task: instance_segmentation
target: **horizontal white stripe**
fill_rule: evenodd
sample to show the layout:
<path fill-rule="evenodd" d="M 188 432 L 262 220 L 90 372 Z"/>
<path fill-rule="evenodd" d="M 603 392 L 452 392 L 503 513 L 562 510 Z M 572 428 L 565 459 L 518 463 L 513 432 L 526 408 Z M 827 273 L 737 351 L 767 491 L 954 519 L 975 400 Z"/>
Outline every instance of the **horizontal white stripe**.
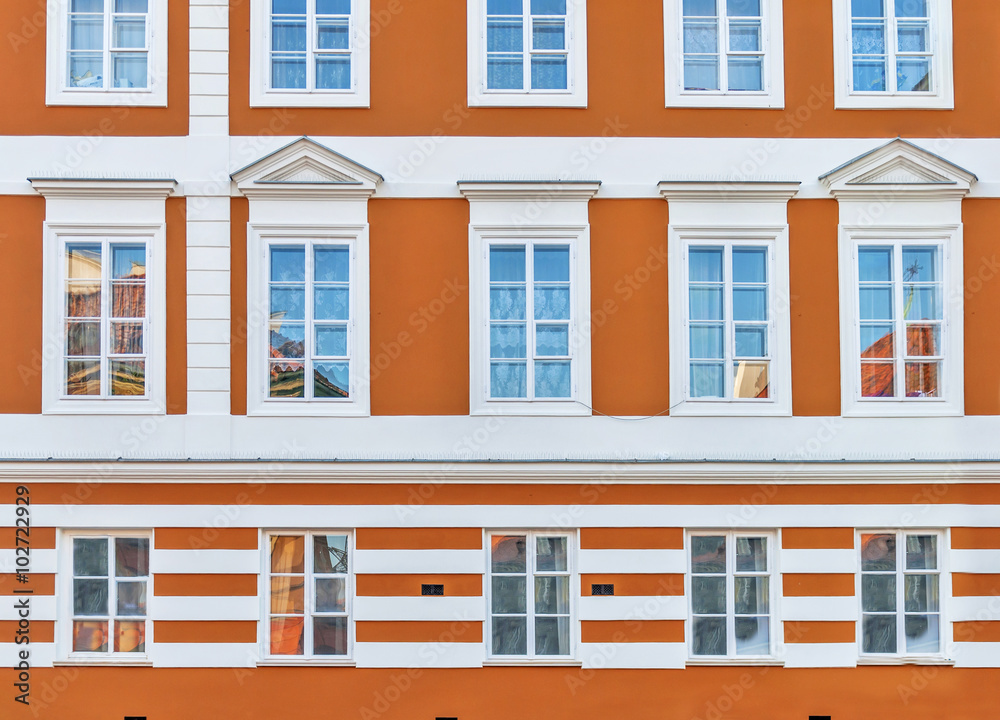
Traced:
<path fill-rule="evenodd" d="M 954 597 L 948 600 L 945 608 L 948 619 L 954 622 L 973 621 L 995 621 L 1000 620 L 1000 596 L 985 596 L 981 597 Z"/>
<path fill-rule="evenodd" d="M 243 644 L 239 643 L 158 643 L 154 642 L 150 647 L 149 656 L 156 667 L 254 667 L 258 657 L 258 646 L 254 643 Z"/>
<path fill-rule="evenodd" d="M 684 573 L 686 569 L 686 558 L 684 550 L 672 549 L 617 549 L 613 550 L 581 549 L 579 553 L 579 572 L 595 574 L 664 573 Z"/>
<path fill-rule="evenodd" d="M 481 574 L 486 571 L 486 556 L 482 550 L 355 550 L 354 555 L 354 568 L 356 573 L 408 574 L 412 573 Z"/>
<path fill-rule="evenodd" d="M 780 611 L 781 619 L 787 621 L 856 621 L 858 614 L 858 601 L 853 595 L 848 597 L 784 597 L 781 601 Z"/>
<path fill-rule="evenodd" d="M 150 568 L 152 573 L 183 574 L 255 574 L 261 571 L 261 556 L 258 550 L 205 549 L 191 550 L 163 550 L 153 548 L 150 553 Z"/>
<path fill-rule="evenodd" d="M 687 615 L 686 597 L 681 596 L 660 596 L 656 597 L 626 596 L 608 596 L 592 597 L 579 597 L 580 620 L 684 620 Z"/>
<path fill-rule="evenodd" d="M 30 598 L 28 605 L 30 620 L 51 621 L 56 620 L 56 608 L 57 604 L 55 596 L 23 595 L 16 595 L 12 596 L 0 596 L 0 620 L 19 620 L 21 616 L 14 605 L 22 598 Z"/>
<path fill-rule="evenodd" d="M 583 669 L 674 668 L 684 668 L 687 657 L 687 649 L 685 643 L 580 643 L 580 658 L 583 662 Z M 575 682 L 576 678 L 585 684 L 587 677 L 574 678 L 574 669 L 567 669 L 566 682 L 570 690 L 581 687 Z"/>
<path fill-rule="evenodd" d="M 973 573 L 1000 574 L 1000 549 L 958 549 L 951 551 L 949 558 L 951 572 L 959 573 Z"/>
<path fill-rule="evenodd" d="M 32 642 L 27 645 L 18 645 L 12 642 L 1 642 L 0 647 L 0 668 L 15 668 L 21 660 L 19 653 L 26 649 L 29 653 L 28 661 L 30 668 L 51 667 L 53 661 L 56 657 L 56 643 L 44 643 Z M 16 678 L 16 672 L 12 670 L 4 673 L 10 677 L 12 683 Z M 37 687 L 33 680 L 32 685 L 32 695 L 37 697 L 35 688 Z M 48 676 L 47 681 L 51 682 L 52 678 Z M 12 689 L 8 684 L 8 689 Z"/>
<path fill-rule="evenodd" d="M 356 620 L 363 621 L 466 621 L 479 622 L 485 619 L 485 600 L 481 597 L 366 597 L 355 598 L 354 610 Z"/>
<path fill-rule="evenodd" d="M 360 667 L 423 668 L 480 667 L 485 657 L 485 646 L 481 643 L 416 643 L 408 642 L 392 643 L 379 642 L 375 643 L 355 643 L 356 664 Z"/>
<path fill-rule="evenodd" d="M 257 621 L 260 616 L 260 603 L 257 597 L 214 597 L 186 596 L 184 597 L 155 597 L 149 604 L 150 617 L 156 620 L 181 621 L 199 620 L 204 621 Z"/>
<path fill-rule="evenodd" d="M 779 557 L 779 568 L 782 573 L 847 573 L 854 574 L 857 569 L 857 552 L 853 549 L 781 549 Z"/>
<path fill-rule="evenodd" d="M 786 668 L 827 667 L 854 667 L 857 662 L 858 653 L 856 643 L 787 643 L 782 646 L 781 656 L 784 660 Z"/>
<path fill-rule="evenodd" d="M 968 668 L 979 667 L 1000 667 L 1000 642 L 966 643 L 954 643 L 952 656 L 955 661 L 955 666 Z"/>
<path fill-rule="evenodd" d="M 56 551 L 52 549 L 40 549 L 31 551 L 27 556 L 29 561 L 28 567 L 30 572 L 39 573 L 56 573 Z M 18 566 L 16 562 L 18 554 L 16 549 L 0 549 L 0 573 L 24 572 L 24 565 Z M 21 552 L 20 557 L 26 557 Z"/>

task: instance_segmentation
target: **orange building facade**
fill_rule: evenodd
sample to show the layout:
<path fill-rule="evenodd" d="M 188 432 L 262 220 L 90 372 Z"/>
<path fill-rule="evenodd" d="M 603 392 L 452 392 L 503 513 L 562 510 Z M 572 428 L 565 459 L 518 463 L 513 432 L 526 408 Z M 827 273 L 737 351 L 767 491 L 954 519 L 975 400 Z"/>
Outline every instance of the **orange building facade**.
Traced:
<path fill-rule="evenodd" d="M 1000 6 L 980 0 L 427 0 L 15 0 L 1 6 L 0 243 L 8 272 L 0 296 L 8 328 L 0 403 L 0 664 L 5 718 L 322 717 L 462 719 L 624 716 L 673 720 L 990 717 L 1000 656 L 1000 249 L 1000 98 L 977 87 L 1000 73 L 993 35 Z"/>

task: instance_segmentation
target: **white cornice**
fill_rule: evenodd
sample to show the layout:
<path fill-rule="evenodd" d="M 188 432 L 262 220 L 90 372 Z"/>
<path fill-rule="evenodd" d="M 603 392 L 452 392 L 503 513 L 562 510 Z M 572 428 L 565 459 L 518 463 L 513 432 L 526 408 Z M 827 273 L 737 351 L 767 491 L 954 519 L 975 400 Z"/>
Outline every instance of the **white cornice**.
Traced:
<path fill-rule="evenodd" d="M 84 199 L 100 198 L 105 199 L 164 199 L 174 192 L 178 182 L 172 179 L 141 179 L 29 178 L 32 188 L 45 197 Z"/>
<path fill-rule="evenodd" d="M 798 193 L 800 183 L 796 181 L 761 181 L 757 182 L 703 181 L 663 181 L 658 184 L 659 193 L 665 200 L 672 201 L 711 203 L 764 202 L 786 202 Z"/>
<path fill-rule="evenodd" d="M 462 181 L 457 184 L 461 194 L 471 201 L 522 201 L 585 202 L 594 197 L 600 188 L 601 182 L 506 182 L 484 181 Z"/>

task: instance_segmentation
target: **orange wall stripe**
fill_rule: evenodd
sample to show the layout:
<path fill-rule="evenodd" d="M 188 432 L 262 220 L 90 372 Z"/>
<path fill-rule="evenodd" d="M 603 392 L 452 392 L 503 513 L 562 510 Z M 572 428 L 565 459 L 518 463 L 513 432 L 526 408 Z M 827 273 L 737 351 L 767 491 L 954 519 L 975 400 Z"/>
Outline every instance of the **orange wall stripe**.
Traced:
<path fill-rule="evenodd" d="M 852 643 L 856 641 L 856 630 L 854 622 L 846 621 L 797 621 L 793 622 L 784 621 L 784 639 L 786 643 Z"/>
<path fill-rule="evenodd" d="M 1000 621 L 974 621 L 970 622 L 955 622 L 953 626 L 953 637 L 955 642 L 989 642 L 1000 643 Z"/>
<path fill-rule="evenodd" d="M 187 198 L 181 197 L 166 198 L 166 355 L 166 409 L 168 414 L 185 414 L 187 409 L 187 333 L 186 260 L 186 218 Z"/>
<path fill-rule="evenodd" d="M 951 529 L 951 549 L 1000 549 L 1000 527 L 984 528 L 968 528 L 956 527 Z"/>
<path fill-rule="evenodd" d="M 421 584 L 443 584 L 445 596 L 482 597 L 483 585 L 483 576 L 470 574 L 419 575 L 402 574 L 398 575 L 388 574 L 358 574 L 356 578 L 356 592 L 358 596 L 403 597 L 421 596 Z"/>
<path fill-rule="evenodd" d="M 22 645 L 16 649 L 26 649 L 30 651 L 32 644 L 54 642 L 54 621 L 31 620 L 28 632 L 21 634 L 29 636 L 30 643 Z M 4 643 L 13 643 L 19 628 L 19 621 L 0 621 L 0 637 Z"/>
<path fill-rule="evenodd" d="M 853 596 L 855 592 L 855 576 L 850 574 L 815 574 L 791 573 L 782 575 L 783 587 L 783 596 L 788 597 L 804 597 Z"/>
<path fill-rule="evenodd" d="M 356 532 L 355 540 L 357 549 L 376 550 L 391 549 L 483 549 L 483 532 L 481 528 L 359 528 Z"/>
<path fill-rule="evenodd" d="M 31 526 L 29 535 L 27 539 L 31 550 L 55 549 L 55 542 L 56 528 Z M 15 527 L 2 527 L 0 531 L 0 549 L 12 549 L 17 547 L 17 535 Z M 20 535 L 22 548 L 25 541 L 23 532 Z"/>
<path fill-rule="evenodd" d="M 581 576 L 581 595 L 586 596 L 592 596 L 592 584 L 614 583 L 615 596 L 678 596 L 684 594 L 684 577 L 680 574 L 586 574 Z"/>
<path fill-rule="evenodd" d="M 156 549 L 243 549 L 256 550 L 258 546 L 258 529 L 252 528 L 156 528 L 154 541 Z"/>
<path fill-rule="evenodd" d="M 585 528 L 581 530 L 580 541 L 582 549 L 683 549 L 684 531 L 678 528 Z M 582 492 L 588 489 L 597 494 L 597 489 L 592 486 L 587 486 Z"/>
<path fill-rule="evenodd" d="M 27 572 L 28 583 L 17 582 L 15 573 L 0 574 L 0 595 L 9 596 L 18 594 L 14 590 L 32 590 L 33 595 L 54 595 L 55 574 Z"/>
<path fill-rule="evenodd" d="M 438 622 L 434 621 L 398 622 L 362 621 L 355 624 L 356 638 L 357 642 L 405 642 L 450 643 L 456 642 L 471 643 L 483 642 L 483 623 L 470 621 Z"/>
<path fill-rule="evenodd" d="M 1000 596 L 1000 574 L 981 574 L 953 573 L 952 578 L 952 592 L 955 597 L 989 597 Z"/>
<path fill-rule="evenodd" d="M 257 643 L 257 623 L 252 621 L 154 621 L 154 637 L 156 643 Z"/>
<path fill-rule="evenodd" d="M 258 595 L 258 576 L 249 574 L 155 574 L 154 595 L 161 596 L 253 596 Z"/>
<path fill-rule="evenodd" d="M 81 504 L 192 505 L 212 504 L 289 505 L 333 504 L 406 505 L 414 502 L 414 494 L 424 487 L 432 487 L 434 491 L 426 505 L 518 505 L 579 504 L 587 485 L 530 484 L 526 485 L 464 484 L 433 486 L 427 483 L 359 484 L 320 483 L 284 484 L 248 483 L 244 484 L 140 483 L 117 483 L 103 482 L 92 487 L 68 483 L 36 483 L 31 486 L 33 504 L 63 504 L 70 501 Z M 934 484 L 904 485 L 809 485 L 778 485 L 769 499 L 770 505 L 883 504 L 925 505 L 928 497 L 936 497 Z M 756 491 L 757 485 L 632 485 L 624 483 L 608 486 L 593 504 L 616 505 L 646 504 L 655 505 L 719 505 L 744 503 Z M 940 505 L 969 504 L 1000 504 L 1000 484 L 967 484 L 947 485 L 948 490 L 940 499 Z M 13 496 L 15 484 L 0 484 L 0 492 Z M 620 529 L 623 537 L 643 529 Z"/>
<path fill-rule="evenodd" d="M 231 199 L 230 217 L 231 267 L 230 278 L 231 328 L 231 415 L 246 415 L 247 407 L 247 233 L 247 224 L 249 220 L 249 202 L 246 197 Z"/>
<path fill-rule="evenodd" d="M 626 621 L 582 621 L 581 626 L 581 641 L 585 643 L 621 643 L 644 642 L 675 643 L 684 642 L 684 621 L 674 621 L 628 620 Z"/>
<path fill-rule="evenodd" d="M 851 528 L 783 528 L 781 532 L 781 543 L 783 549 L 853 549 L 855 545 L 855 531 Z"/>

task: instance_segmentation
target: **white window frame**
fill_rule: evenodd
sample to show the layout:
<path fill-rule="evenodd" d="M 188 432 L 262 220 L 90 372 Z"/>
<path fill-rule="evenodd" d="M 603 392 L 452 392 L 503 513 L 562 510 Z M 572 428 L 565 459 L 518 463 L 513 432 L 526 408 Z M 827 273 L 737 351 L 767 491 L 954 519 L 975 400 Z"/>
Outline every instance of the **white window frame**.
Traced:
<path fill-rule="evenodd" d="M 903 227 L 841 226 L 840 262 L 842 413 L 846 416 L 890 417 L 923 416 L 955 416 L 964 414 L 964 311 L 961 294 L 963 285 L 962 235 L 960 226 Z M 941 325 L 943 356 L 939 378 L 940 398 L 905 398 L 905 376 L 896 375 L 896 398 L 862 398 L 860 344 L 859 285 L 857 259 L 859 245 L 894 246 L 894 262 L 898 263 L 902 245 L 932 245 L 941 249 L 943 319 Z M 896 353 L 901 358 L 906 343 L 905 337 L 896 339 Z M 902 308 L 895 307 L 896 316 L 902 315 Z"/>
<path fill-rule="evenodd" d="M 468 107 L 587 107 L 587 41 L 586 0 L 567 0 L 567 16 L 566 37 L 568 58 L 567 63 L 567 90 L 542 89 L 488 90 L 486 84 L 487 73 L 486 50 L 486 0 L 467 0 L 468 92 Z M 524 0 L 525 17 L 530 18 L 528 10 L 530 0 Z M 527 44 L 524 51 L 526 57 L 531 54 Z M 530 22 L 526 21 L 525 26 L 526 38 Z M 526 69 L 526 76 L 531 73 Z"/>
<path fill-rule="evenodd" d="M 789 280 L 789 243 L 786 202 L 798 191 L 798 183 L 771 183 L 662 182 L 659 186 L 661 194 L 670 204 L 670 223 L 668 227 L 668 257 L 676 259 L 668 264 L 669 282 L 670 414 L 678 416 L 790 416 L 792 412 L 792 374 L 790 328 L 791 320 Z M 693 245 L 727 244 L 767 246 L 769 250 L 769 307 L 771 327 L 770 348 L 770 397 L 766 399 L 696 398 L 690 396 L 687 248 Z M 730 314 L 726 321 L 727 329 L 733 322 Z"/>
<path fill-rule="evenodd" d="M 309 226 L 252 224 L 249 229 L 248 258 L 248 415 L 271 416 L 348 416 L 363 417 L 370 415 L 369 368 L 369 238 L 367 225 L 335 225 Z M 350 360 L 350 382 L 349 399 L 310 398 L 308 392 L 305 398 L 272 398 L 269 394 L 268 374 L 269 320 L 269 249 L 272 244 L 294 245 L 305 244 L 307 248 L 317 244 L 347 245 L 350 249 L 350 308 L 348 324 L 348 356 Z M 307 333 L 313 322 L 306 318 Z M 308 371 L 309 362 L 302 360 Z M 306 383 L 308 387 L 310 379 L 307 374 Z"/>
<path fill-rule="evenodd" d="M 580 621 L 578 609 L 578 599 L 579 575 L 577 567 L 577 532 L 564 530 L 511 529 L 513 530 L 487 530 L 485 546 L 487 571 L 484 576 L 484 593 L 486 616 L 485 630 L 486 664 L 562 664 L 574 662 L 578 655 L 580 631 Z M 525 655 L 497 655 L 493 653 L 492 640 L 492 536 L 526 536 L 526 566 L 527 604 L 526 608 L 528 635 Z M 534 606 L 534 588 L 536 548 L 535 538 L 540 537 L 563 537 L 567 539 L 567 571 L 542 571 L 541 576 L 565 576 L 569 578 L 569 604 L 570 608 L 569 631 L 569 655 L 535 655 Z"/>
<path fill-rule="evenodd" d="M 154 623 L 154 534 L 152 530 L 94 529 L 75 529 L 61 531 L 58 535 L 57 553 L 60 567 L 66 570 L 57 575 L 59 591 L 56 595 L 57 607 L 57 617 L 64 622 L 57 622 L 57 649 L 56 656 L 61 662 L 79 664 L 152 665 L 152 655 Z M 149 567 L 146 579 L 146 603 L 144 653 L 113 652 L 113 627 L 116 613 L 110 612 L 109 643 L 109 652 L 73 652 L 73 578 L 73 542 L 74 538 L 107 538 L 109 543 L 108 559 L 110 578 L 114 578 L 111 548 L 116 538 L 143 538 L 149 540 Z M 111 606 L 117 599 L 109 594 L 109 611 L 115 609 Z"/>
<path fill-rule="evenodd" d="M 165 200 L 176 184 L 173 180 L 119 181 L 32 179 L 32 186 L 46 198 L 46 220 L 43 227 L 43 332 L 53 345 L 51 353 L 46 352 L 42 370 L 42 412 L 46 414 L 138 414 L 161 415 L 166 413 L 166 245 Z M 65 240 L 121 241 L 140 240 L 146 244 L 147 277 L 146 282 L 147 314 L 145 396 L 65 396 L 63 380 L 65 289 Z"/>
<path fill-rule="evenodd" d="M 343 529 L 300 529 L 269 529 L 262 532 L 261 548 L 262 562 L 260 577 L 261 623 L 259 635 L 261 642 L 257 665 L 284 665 L 307 664 L 311 666 L 320 665 L 354 665 L 355 629 L 354 600 L 355 593 L 354 544 L 354 532 Z M 345 535 L 347 539 L 348 570 L 346 577 L 345 603 L 348 633 L 347 655 L 317 655 L 305 652 L 307 648 L 311 650 L 313 645 L 311 607 L 314 596 L 315 577 L 313 569 L 312 537 L 327 535 Z M 305 547 L 304 575 L 306 584 L 304 604 L 304 617 L 307 621 L 304 630 L 303 655 L 271 655 L 270 650 L 270 537 L 279 536 L 303 536 Z"/>
<path fill-rule="evenodd" d="M 950 534 L 949 530 L 912 528 L 896 529 L 869 529 L 857 530 L 855 535 L 857 566 L 857 572 L 855 576 L 858 619 L 856 626 L 856 642 L 859 664 L 898 664 L 915 663 L 924 664 L 947 663 L 948 649 L 952 647 L 952 618 L 948 616 L 947 610 L 951 596 L 951 573 L 949 565 L 950 543 Z M 862 535 L 889 534 L 896 536 L 897 559 L 895 575 L 896 579 L 897 653 L 863 653 L 863 624 L 864 614 L 862 591 L 863 563 L 862 558 Z M 935 653 L 905 653 L 905 624 L 904 585 L 903 578 L 907 571 L 905 567 L 905 538 L 909 535 L 936 536 L 938 568 L 932 571 L 913 570 L 910 574 L 939 574 L 939 651 Z"/>
<path fill-rule="evenodd" d="M 47 7 L 48 21 L 46 25 L 46 105 L 157 107 L 167 107 L 168 51 L 168 0 L 149 0 L 149 7 L 147 27 L 149 87 L 120 89 L 116 88 L 70 88 L 67 83 L 69 41 L 68 37 L 70 0 L 49 0 Z M 110 51 L 108 43 L 110 33 L 106 32 L 103 53 L 107 64 Z M 105 9 L 106 17 L 110 12 L 107 5 L 111 0 L 106 0 Z"/>
<path fill-rule="evenodd" d="M 933 90 L 928 92 L 900 92 L 888 89 L 882 92 L 854 92 L 853 87 L 853 57 L 851 0 L 833 0 L 834 62 L 835 72 L 834 93 L 835 109 L 954 109 L 952 0 L 928 0 L 930 21 L 930 42 L 933 53 L 932 63 Z M 897 37 L 887 37 L 887 54 L 894 57 Z M 887 67 L 887 82 L 895 82 L 890 72 L 895 66 L 895 61 L 891 59 Z M 891 18 L 888 25 L 894 34 L 895 23 Z M 893 0 L 885 0 L 889 9 L 894 8 Z"/>
<path fill-rule="evenodd" d="M 588 203 L 599 187 L 599 183 L 515 183 L 461 182 L 460 191 L 470 200 L 470 415 L 587 416 L 592 415 L 590 309 L 590 233 Z M 545 243 L 569 245 L 571 254 L 570 284 L 571 295 L 570 349 L 572 357 L 572 396 L 567 399 L 490 399 L 489 394 L 489 269 L 488 248 L 490 244 L 517 244 L 529 240 Z"/>
<path fill-rule="evenodd" d="M 370 107 L 370 49 L 371 39 L 370 0 L 351 0 L 352 5 L 350 38 L 352 55 L 351 69 L 353 86 L 349 89 L 274 89 L 270 87 L 271 69 L 270 57 L 271 35 L 271 0 L 251 0 L 250 63 L 250 107 Z M 316 30 L 314 8 L 314 0 L 308 0 L 307 37 L 314 38 Z M 314 57 L 313 49 L 307 49 L 307 68 L 311 67 Z M 313 77 L 315 71 L 308 69 L 306 77 Z"/>
<path fill-rule="evenodd" d="M 732 91 L 722 88 L 726 74 L 720 67 L 720 90 L 684 90 L 683 43 L 683 0 L 664 0 L 665 97 L 667 107 L 683 107 L 766 108 L 775 109 L 784 107 L 783 11 L 782 0 L 761 0 L 762 24 L 761 38 L 763 54 L 762 91 Z M 720 13 L 720 42 L 727 42 L 726 28 L 725 0 L 717 0 Z M 725 66 L 727 54 L 720 44 L 720 64 Z"/>
<path fill-rule="evenodd" d="M 748 664 L 773 662 L 777 660 L 777 650 L 783 642 L 783 622 L 778 603 L 780 597 L 781 573 L 778 562 L 779 555 L 778 532 L 771 530 L 707 530 L 691 530 L 685 534 L 685 550 L 686 561 L 685 584 L 686 612 L 685 631 L 688 665 L 707 664 Z M 727 656 L 694 655 L 693 606 L 692 579 L 693 575 L 692 548 L 691 537 L 724 536 L 726 540 L 726 600 Z M 735 641 L 735 578 L 737 574 L 741 576 L 768 576 L 769 624 L 769 655 L 737 655 Z M 767 538 L 767 572 L 735 572 L 736 539 L 741 537 Z"/>

